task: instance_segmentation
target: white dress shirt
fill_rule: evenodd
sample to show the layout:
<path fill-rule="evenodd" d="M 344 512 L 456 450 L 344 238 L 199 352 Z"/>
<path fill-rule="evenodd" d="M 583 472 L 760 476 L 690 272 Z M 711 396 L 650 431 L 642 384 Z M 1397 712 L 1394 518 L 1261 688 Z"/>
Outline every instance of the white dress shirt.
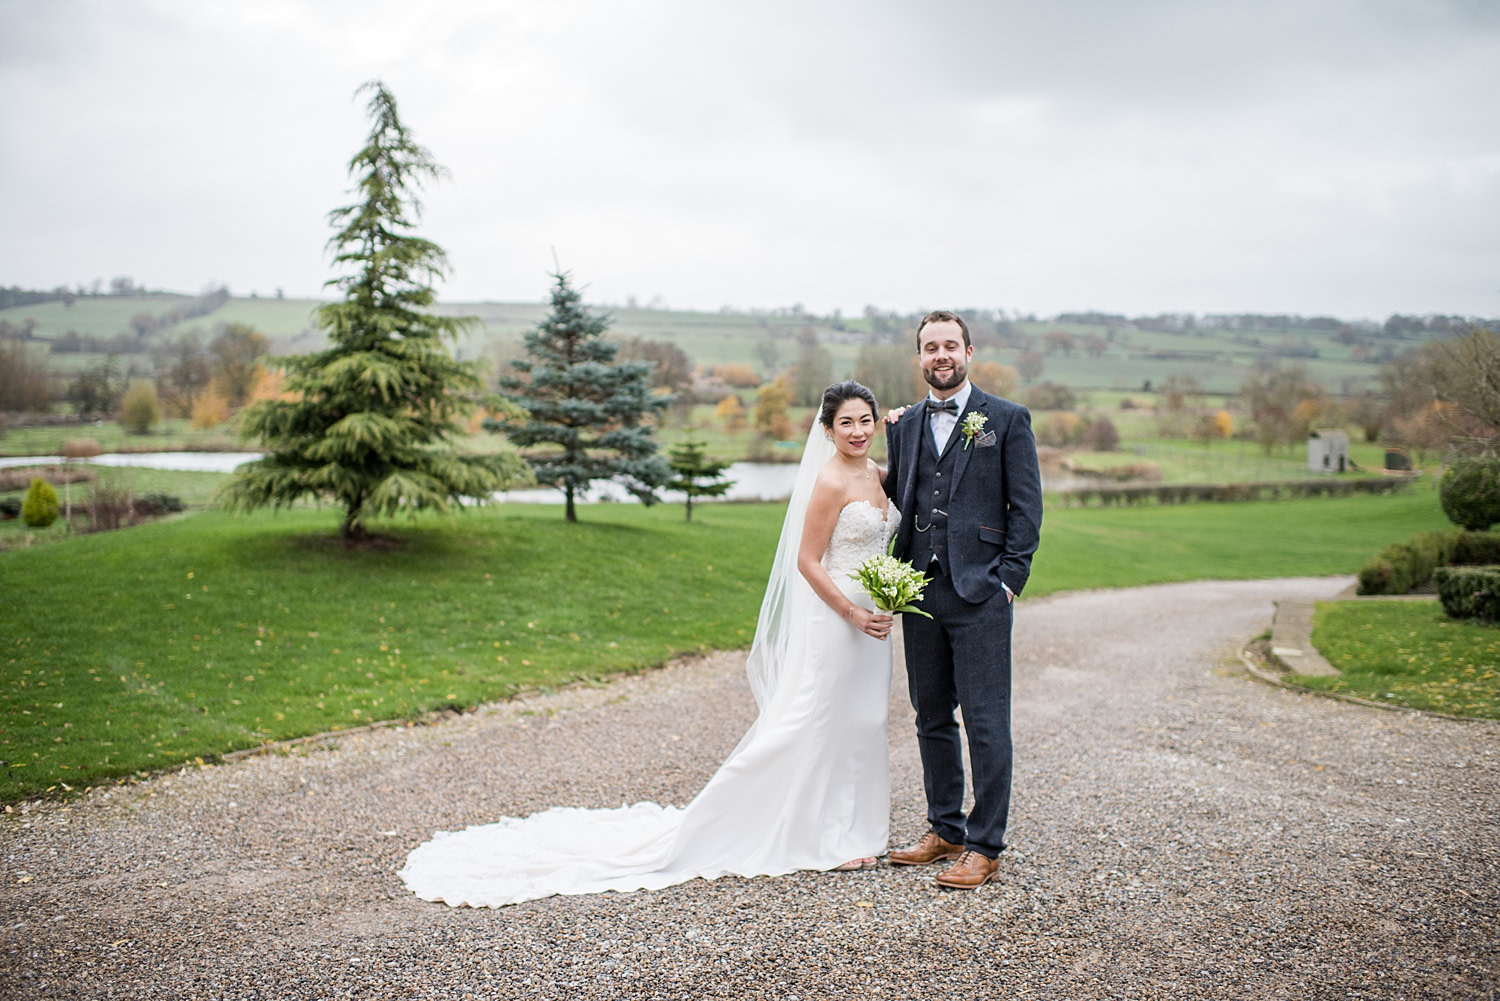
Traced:
<path fill-rule="evenodd" d="M 957 413 L 937 412 L 930 414 L 930 426 L 936 450 L 940 457 L 960 416 L 966 407 L 973 385 L 966 380 L 950 399 L 957 403 L 958 409 Z M 941 402 L 929 393 L 928 402 L 933 403 Z"/>

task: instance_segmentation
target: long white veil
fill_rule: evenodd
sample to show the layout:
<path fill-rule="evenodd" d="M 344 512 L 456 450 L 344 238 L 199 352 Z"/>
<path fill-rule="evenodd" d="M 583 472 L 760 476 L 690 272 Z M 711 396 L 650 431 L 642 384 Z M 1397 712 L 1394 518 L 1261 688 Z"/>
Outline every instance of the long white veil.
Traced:
<path fill-rule="evenodd" d="M 796 680 L 796 670 L 788 671 L 789 665 L 800 670 L 801 657 L 787 655 L 798 650 L 793 638 L 802 636 L 810 603 L 818 599 L 798 570 L 797 562 L 807 507 L 819 473 L 837 451 L 816 415 L 810 429 L 784 520 L 747 662 L 748 682 L 762 716 L 777 702 L 776 695 Z"/>

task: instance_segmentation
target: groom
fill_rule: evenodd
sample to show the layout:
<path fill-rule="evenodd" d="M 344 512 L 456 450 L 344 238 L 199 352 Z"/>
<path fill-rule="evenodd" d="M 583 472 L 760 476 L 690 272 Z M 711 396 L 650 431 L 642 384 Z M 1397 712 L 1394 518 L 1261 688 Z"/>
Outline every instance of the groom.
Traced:
<path fill-rule="evenodd" d="M 967 380 L 973 349 L 965 322 L 953 312 L 935 311 L 924 317 L 917 329 L 918 359 L 931 394 L 887 428 L 889 467 L 884 487 L 902 513 L 893 552 L 931 577 L 920 605 L 933 619 L 909 616 L 903 620 L 906 663 L 924 776 L 930 832 L 916 845 L 889 852 L 892 864 L 914 865 L 953 860 L 935 879 L 940 886 L 964 889 L 979 888 L 994 876 L 1005 840 L 1011 786 L 1012 750 L 1010 721 L 1012 600 L 1023 590 L 1039 540 L 1042 500 L 1037 454 L 1028 411 L 1018 404 L 985 393 Z M 973 772 L 974 806 L 965 817 L 963 755 L 955 708 L 961 708 Z"/>

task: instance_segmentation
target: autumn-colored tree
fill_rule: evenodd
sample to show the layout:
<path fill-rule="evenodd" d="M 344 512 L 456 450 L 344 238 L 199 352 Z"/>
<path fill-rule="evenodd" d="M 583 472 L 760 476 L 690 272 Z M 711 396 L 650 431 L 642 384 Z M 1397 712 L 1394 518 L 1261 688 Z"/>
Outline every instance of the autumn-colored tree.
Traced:
<path fill-rule="evenodd" d="M 1015 368 L 993 361 L 977 361 L 970 368 L 970 379 L 977 386 L 994 395 L 1009 399 L 1013 399 L 1019 388 L 1019 374 Z"/>
<path fill-rule="evenodd" d="M 744 406 L 739 396 L 731 394 L 719 402 L 715 409 L 716 417 L 722 422 L 726 431 L 735 436 L 745 428 L 747 420 Z"/>
<path fill-rule="evenodd" d="M 190 413 L 190 426 L 195 429 L 210 429 L 224 423 L 230 416 L 229 403 L 219 391 L 216 384 L 211 384 L 202 389 L 192 401 Z"/>
<path fill-rule="evenodd" d="M 264 372 L 255 382 L 251 390 L 251 394 L 247 403 L 253 403 L 265 400 L 279 400 L 290 402 L 300 398 L 299 394 L 286 390 L 285 374 L 280 370 L 270 370 Z"/>
<path fill-rule="evenodd" d="M 1234 420 L 1231 414 L 1226 410 L 1220 408 L 1212 417 L 1214 433 L 1219 439 L 1228 439 L 1234 434 Z"/>
<path fill-rule="evenodd" d="M 247 324 L 231 323 L 221 328 L 209 345 L 208 350 L 212 360 L 213 379 L 218 383 L 219 393 L 227 402 L 231 409 L 238 409 L 244 406 L 253 393 L 255 383 L 264 370 L 259 362 L 269 351 L 269 338 Z"/>
<path fill-rule="evenodd" d="M 1214 413 L 1201 414 L 1194 424 L 1193 433 L 1195 439 L 1207 445 L 1211 445 L 1215 441 L 1227 438 L 1232 434 L 1233 426 L 1233 417 L 1222 409 Z"/>
<path fill-rule="evenodd" d="M 1322 399 L 1323 389 L 1308 379 L 1304 365 L 1297 364 L 1284 368 L 1274 363 L 1261 365 L 1240 387 L 1240 394 L 1248 406 L 1255 429 L 1255 436 L 1265 453 L 1269 454 L 1276 445 L 1292 445 L 1305 440 L 1307 426 L 1298 416 L 1298 408 L 1304 401 Z"/>
<path fill-rule="evenodd" d="M 791 423 L 788 417 L 791 395 L 790 389 L 783 376 L 760 387 L 754 409 L 754 427 L 761 436 L 774 440 L 789 440 L 793 434 Z"/>
<path fill-rule="evenodd" d="M 154 353 L 157 370 L 156 378 L 159 398 L 166 414 L 176 417 L 190 417 L 195 399 L 213 378 L 210 356 L 204 348 L 199 334 L 190 331 Z"/>
<path fill-rule="evenodd" d="M 1083 443 L 1089 425 L 1076 414 L 1069 412 L 1050 413 L 1037 425 L 1036 438 L 1039 443 L 1054 447 L 1066 447 Z"/>
<path fill-rule="evenodd" d="M 730 386 L 743 389 L 753 388 L 760 385 L 761 379 L 752 366 L 741 363 L 730 363 L 714 366 L 712 371 L 714 375 Z"/>

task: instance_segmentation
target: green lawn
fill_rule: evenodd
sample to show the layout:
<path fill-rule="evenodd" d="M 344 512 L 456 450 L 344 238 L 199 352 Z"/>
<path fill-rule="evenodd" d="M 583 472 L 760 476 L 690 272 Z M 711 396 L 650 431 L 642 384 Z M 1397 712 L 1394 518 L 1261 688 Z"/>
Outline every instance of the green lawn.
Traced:
<path fill-rule="evenodd" d="M 261 743 L 498 698 L 527 687 L 591 679 L 658 665 L 681 653 L 747 646 L 784 508 L 771 504 L 702 504 L 687 525 L 679 505 L 583 505 L 580 524 L 568 525 L 557 506 L 512 506 L 383 527 L 393 542 L 375 550 L 348 551 L 332 538 L 339 516 L 326 508 L 236 518 L 210 511 L 114 533 L 76 537 L 0 553 L 0 585 L 6 594 L 0 640 L 0 800 L 89 785 Z M 1399 496 L 1131 509 L 1066 509 L 1050 513 L 1029 594 L 1191 579 L 1351 573 L 1382 544 L 1443 523 L 1430 491 Z"/>
<path fill-rule="evenodd" d="M 1335 678 L 1295 676 L 1297 684 L 1323 691 L 1349 693 L 1366 699 L 1457 715 L 1500 719 L 1500 628 L 1450 619 L 1436 600 L 1366 600 L 1317 603 L 1313 621 L 1313 642 L 1329 662 L 1343 673 Z"/>
<path fill-rule="evenodd" d="M 1134 508 L 1049 508 L 1044 519 L 1043 539 L 1027 594 L 1088 587 L 1117 587 L 1199 579 L 1233 579 L 1353 573 L 1382 545 L 1423 530 L 1449 527 L 1431 490 L 1420 489 L 1397 495 L 1224 504 L 1208 503 Z"/>
<path fill-rule="evenodd" d="M 602 504 L 586 508 L 581 524 L 567 525 L 555 505 L 472 512 L 451 521 L 389 528 L 390 548 L 350 552 L 330 537 L 337 517 L 325 509 L 239 519 L 212 513 L 0 554 L 7 606 L 0 634 L 5 659 L 0 698 L 0 798 L 10 799 L 63 783 L 91 782 L 274 740 L 502 697 L 524 687 L 557 684 L 658 665 L 681 653 L 746 646 L 749 641 L 780 513 L 768 505 L 715 505 L 685 525 L 679 509 Z"/>
<path fill-rule="evenodd" d="M 235 451 L 254 447 L 239 439 L 232 422 L 210 429 L 192 429 L 187 419 L 170 419 L 162 422 L 149 433 L 142 435 L 128 434 L 117 421 L 103 421 L 96 424 L 76 424 L 63 426 L 9 429 L 0 438 L 0 456 L 60 455 L 65 441 L 77 439 L 92 439 L 106 452 L 209 451 Z"/>

